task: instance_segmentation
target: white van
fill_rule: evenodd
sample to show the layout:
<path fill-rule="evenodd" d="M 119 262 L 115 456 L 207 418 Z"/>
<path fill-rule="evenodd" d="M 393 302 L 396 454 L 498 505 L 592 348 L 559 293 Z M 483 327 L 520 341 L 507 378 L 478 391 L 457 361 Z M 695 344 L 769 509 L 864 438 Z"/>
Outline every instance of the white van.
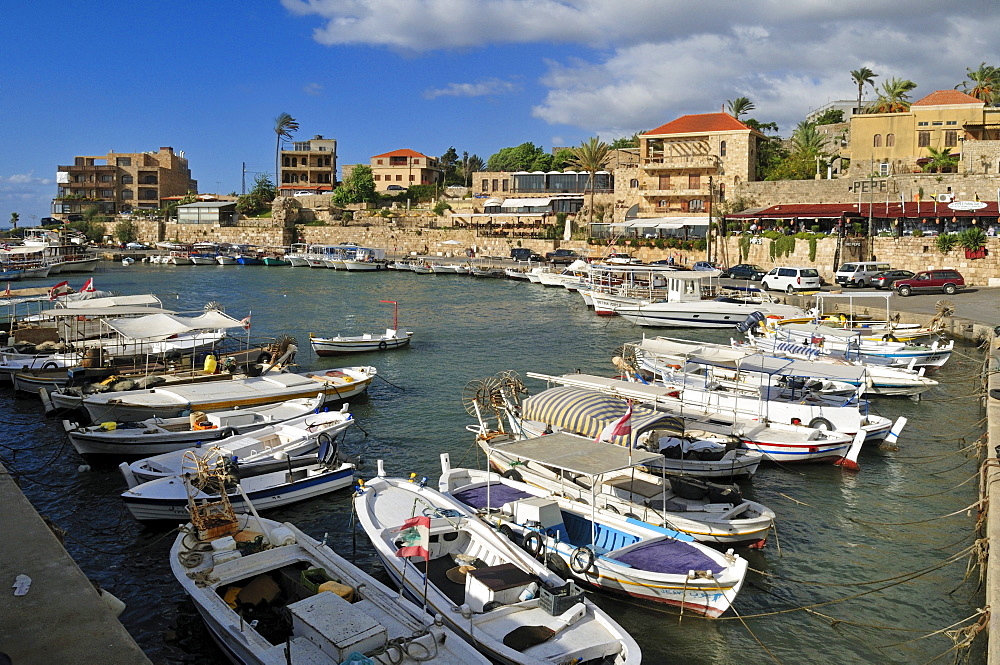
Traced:
<path fill-rule="evenodd" d="M 803 290 L 819 290 L 821 286 L 820 275 L 816 269 L 805 267 L 776 267 L 762 278 L 762 289 L 767 290 L 782 290 L 789 294 Z"/>
<path fill-rule="evenodd" d="M 885 262 L 850 262 L 842 265 L 836 273 L 835 278 L 836 283 L 845 287 L 849 287 L 853 286 L 858 287 L 872 286 L 872 279 L 876 274 L 887 271 L 892 269 L 889 263 Z"/>

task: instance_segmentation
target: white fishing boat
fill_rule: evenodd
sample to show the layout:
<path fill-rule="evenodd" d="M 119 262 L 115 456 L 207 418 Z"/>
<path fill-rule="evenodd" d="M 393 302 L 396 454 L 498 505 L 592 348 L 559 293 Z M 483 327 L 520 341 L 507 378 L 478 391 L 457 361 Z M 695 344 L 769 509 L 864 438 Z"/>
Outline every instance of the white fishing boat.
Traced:
<path fill-rule="evenodd" d="M 345 248 L 343 258 L 344 269 L 348 271 L 375 271 L 385 269 L 385 258 L 386 254 L 384 249 L 368 248 L 355 246 Z"/>
<path fill-rule="evenodd" d="M 591 602 L 581 592 L 494 531 L 460 503 L 421 483 L 385 477 L 379 460 L 379 475 L 366 483 L 353 499 L 358 521 L 370 539 L 386 571 L 407 596 L 419 602 L 490 659 L 504 664 L 603 663 L 619 665 L 638 663 L 642 659 L 637 643 L 606 613 Z"/>
<path fill-rule="evenodd" d="M 348 336 L 338 335 L 334 337 L 322 337 L 310 333 L 310 343 L 315 353 L 321 357 L 363 352 L 382 351 L 408 346 L 414 333 L 398 327 L 398 301 L 381 300 L 380 303 L 394 304 L 393 327 L 387 328 L 383 334 L 372 334 L 368 333 L 355 336 Z"/>
<path fill-rule="evenodd" d="M 193 262 L 188 251 L 171 251 L 167 259 L 166 263 L 177 266 L 184 265 L 193 265 Z"/>
<path fill-rule="evenodd" d="M 227 265 L 238 265 L 239 263 L 238 258 L 236 257 L 223 254 L 219 254 L 216 258 L 216 262 L 220 265 L 226 266 Z"/>
<path fill-rule="evenodd" d="M 566 498 L 537 487 L 488 472 L 468 469 L 451 469 L 446 455 L 442 455 L 442 473 L 438 488 L 475 511 L 536 557 L 541 556 L 553 570 L 603 591 L 668 605 L 713 618 L 723 615 L 734 602 L 744 580 L 749 565 L 731 549 L 722 554 L 674 530 L 655 527 L 636 518 L 619 514 L 615 508 L 598 507 L 601 477 L 628 469 L 631 461 L 619 447 L 604 445 L 604 449 L 583 455 L 559 456 L 562 472 L 590 478 L 592 491 L 587 502 Z M 545 449 L 545 457 L 554 458 L 553 450 Z"/>
<path fill-rule="evenodd" d="M 286 663 L 324 665 L 375 663 L 379 665 L 486 665 L 488 661 L 420 608 L 399 597 L 397 593 L 288 522 L 280 523 L 248 514 L 237 516 L 228 505 L 190 507 L 192 522 L 181 529 L 169 552 L 171 571 L 200 614 L 212 638 L 234 663 L 249 665 L 274 665 Z"/>
<path fill-rule="evenodd" d="M 260 511 L 297 503 L 354 485 L 354 464 L 340 461 L 336 446 L 320 446 L 317 452 L 294 457 L 286 456 L 268 463 L 252 463 L 245 465 L 224 458 L 200 459 L 197 473 L 166 477 L 140 484 L 127 490 L 121 495 L 127 509 L 138 521 L 182 521 L 188 517 L 189 488 L 196 502 L 219 502 L 224 493 L 236 510 L 247 510 L 247 499 Z"/>
<path fill-rule="evenodd" d="M 136 260 L 132 257 L 123 257 L 121 261 L 123 267 L 128 267 L 134 264 Z"/>
<path fill-rule="evenodd" d="M 294 243 L 290 245 L 288 253 L 286 252 L 285 257 L 289 262 L 292 267 L 308 267 L 308 262 L 306 258 L 309 245 L 302 243 Z"/>
<path fill-rule="evenodd" d="M 313 452 L 322 445 L 338 447 L 337 436 L 355 422 L 346 405 L 339 411 L 307 414 L 270 425 L 208 445 L 180 448 L 146 457 L 131 463 L 122 462 L 119 466 L 129 488 L 157 479 L 197 472 L 200 464 L 222 458 L 238 461 L 243 474 L 257 465 L 300 456 Z M 336 459 L 338 454 L 336 450 L 331 455 L 331 459 Z"/>
<path fill-rule="evenodd" d="M 206 414 L 203 420 L 189 416 L 166 419 L 152 418 L 139 422 L 108 422 L 83 426 L 68 420 L 63 420 L 63 426 L 71 443 L 79 454 L 86 457 L 112 456 L 117 457 L 144 457 L 180 450 L 200 444 L 210 445 L 215 441 L 256 431 L 262 428 L 294 420 L 316 411 L 322 407 L 323 397 L 318 395 L 312 398 L 304 398 L 244 409 Z"/>
<path fill-rule="evenodd" d="M 268 373 L 260 376 L 234 380 L 160 387 L 150 389 L 100 393 L 83 397 L 82 404 L 93 422 L 122 421 L 138 421 L 153 417 L 172 418 L 193 411 L 224 411 L 306 397 L 313 397 L 319 392 L 329 401 L 348 399 L 364 392 L 377 373 L 374 367 L 360 366 L 330 370 L 321 374 Z"/>

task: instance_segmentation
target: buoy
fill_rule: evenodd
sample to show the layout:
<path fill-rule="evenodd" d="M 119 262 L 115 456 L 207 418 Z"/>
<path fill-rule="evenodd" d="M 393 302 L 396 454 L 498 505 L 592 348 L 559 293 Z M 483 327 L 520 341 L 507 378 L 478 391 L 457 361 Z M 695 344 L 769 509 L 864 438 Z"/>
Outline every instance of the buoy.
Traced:
<path fill-rule="evenodd" d="M 83 464 L 78 466 L 78 472 L 81 473 L 89 472 L 91 470 L 91 466 L 89 465 Z"/>

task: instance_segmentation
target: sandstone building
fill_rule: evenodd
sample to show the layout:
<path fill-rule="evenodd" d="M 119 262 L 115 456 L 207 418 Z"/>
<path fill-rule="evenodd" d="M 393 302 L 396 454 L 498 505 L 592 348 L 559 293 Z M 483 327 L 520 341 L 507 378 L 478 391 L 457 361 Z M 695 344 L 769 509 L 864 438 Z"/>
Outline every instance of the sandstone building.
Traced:
<path fill-rule="evenodd" d="M 289 196 L 298 191 L 307 191 L 313 194 L 331 193 L 336 184 L 337 158 L 337 140 L 327 139 L 320 135 L 315 135 L 311 140 L 291 142 L 290 149 L 286 146 L 280 153 L 279 195 Z"/>
<path fill-rule="evenodd" d="M 444 170 L 437 159 L 409 149 L 400 149 L 374 156 L 370 160 L 376 190 L 382 192 L 397 192 L 413 185 L 433 185 L 444 181 Z"/>

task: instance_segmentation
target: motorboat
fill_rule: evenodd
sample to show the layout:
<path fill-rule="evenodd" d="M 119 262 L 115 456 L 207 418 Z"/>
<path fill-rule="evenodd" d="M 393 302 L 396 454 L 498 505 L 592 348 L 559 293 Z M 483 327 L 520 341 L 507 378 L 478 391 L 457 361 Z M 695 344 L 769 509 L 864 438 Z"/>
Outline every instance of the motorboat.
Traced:
<path fill-rule="evenodd" d="M 317 451 L 298 456 L 281 456 L 268 463 L 249 462 L 245 465 L 225 457 L 197 458 L 198 472 L 160 478 L 131 487 L 121 495 L 127 509 L 137 521 L 182 521 L 187 518 L 189 501 L 217 503 L 224 494 L 235 509 L 247 509 L 250 502 L 259 510 L 277 508 L 324 495 L 353 485 L 355 465 L 342 459 L 336 446 L 322 444 Z"/>
<path fill-rule="evenodd" d="M 85 457 L 147 457 L 199 445 L 211 445 L 216 441 L 250 433 L 263 428 L 299 419 L 303 416 L 312 415 L 321 408 L 324 398 L 319 394 L 312 398 L 301 398 L 273 404 L 208 414 L 202 419 L 191 415 L 169 419 L 153 418 L 138 422 L 108 422 L 82 426 L 69 420 L 63 420 L 63 426 L 71 443 L 79 454 Z"/>
<path fill-rule="evenodd" d="M 381 351 L 400 348 L 409 345 L 413 332 L 398 328 L 398 301 L 383 300 L 379 302 L 394 305 L 393 328 L 387 328 L 383 334 L 365 334 L 353 336 L 338 335 L 334 337 L 321 337 L 310 333 L 310 343 L 317 356 L 329 356 L 360 352 Z"/>
<path fill-rule="evenodd" d="M 207 445 L 186 447 L 148 456 L 130 463 L 122 462 L 119 467 L 129 487 L 166 477 L 195 473 L 205 460 L 225 458 L 238 461 L 244 474 L 255 466 L 311 453 L 322 445 L 338 447 L 337 437 L 355 422 L 346 405 L 339 411 L 306 414 Z"/>
<path fill-rule="evenodd" d="M 618 513 L 617 509 L 598 507 L 600 479 L 605 473 L 624 470 L 618 465 L 629 462 L 618 454 L 605 458 L 592 455 L 563 458 L 563 471 L 594 479 L 589 502 L 575 500 L 490 472 L 468 469 L 452 469 L 445 453 L 442 457 L 442 472 L 438 488 L 481 515 L 503 533 L 562 575 L 604 591 L 645 601 L 670 605 L 713 618 L 723 615 L 734 602 L 746 576 L 748 563 L 731 549 L 723 553 L 693 541 L 692 537 L 667 529 L 656 527 Z M 605 445 L 605 452 L 620 453 L 615 447 Z"/>
<path fill-rule="evenodd" d="M 599 663 L 626 665 L 641 662 L 640 648 L 626 631 L 582 593 L 483 522 L 463 504 L 420 482 L 385 477 L 380 459 L 378 475 L 365 483 L 353 498 L 358 521 L 371 541 L 386 571 L 405 595 L 421 604 L 491 660 L 507 664 Z"/>
<path fill-rule="evenodd" d="M 274 665 L 278 663 L 308 663 L 326 665 L 373 663 L 403 665 L 486 665 L 489 661 L 418 607 L 399 597 L 396 592 L 288 522 L 280 523 L 250 514 L 236 515 L 228 505 L 190 507 L 191 523 L 183 527 L 172 545 L 169 556 L 172 573 L 201 616 L 213 639 L 232 661 L 249 665 Z"/>

